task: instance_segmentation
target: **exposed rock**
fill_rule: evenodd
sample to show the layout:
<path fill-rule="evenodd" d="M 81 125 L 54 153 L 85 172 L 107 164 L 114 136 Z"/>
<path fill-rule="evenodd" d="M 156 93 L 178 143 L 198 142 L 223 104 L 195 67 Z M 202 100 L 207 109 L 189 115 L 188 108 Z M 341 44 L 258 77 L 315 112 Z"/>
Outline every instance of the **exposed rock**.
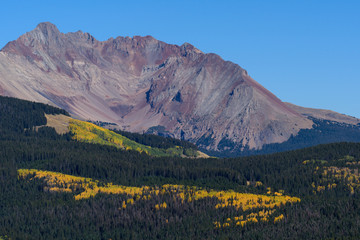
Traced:
<path fill-rule="evenodd" d="M 120 37 L 101 42 L 89 34 L 81 32 L 62 34 L 52 23 L 41 23 L 32 31 L 23 35 L 15 41 L 9 43 L 0 51 L 0 94 L 56 105 L 67 110 L 75 117 L 106 122 L 112 122 L 129 131 L 143 132 L 153 126 L 162 126 L 175 137 L 189 140 L 211 150 L 218 150 L 219 141 L 228 140 L 242 146 L 253 148 L 260 148 L 265 144 L 283 142 L 303 128 L 311 128 L 313 123 L 300 113 L 299 109 L 284 103 L 250 77 L 244 69 L 234 63 L 225 61 L 215 54 L 205 54 L 188 43 L 179 46 L 164 43 L 150 36 Z"/>

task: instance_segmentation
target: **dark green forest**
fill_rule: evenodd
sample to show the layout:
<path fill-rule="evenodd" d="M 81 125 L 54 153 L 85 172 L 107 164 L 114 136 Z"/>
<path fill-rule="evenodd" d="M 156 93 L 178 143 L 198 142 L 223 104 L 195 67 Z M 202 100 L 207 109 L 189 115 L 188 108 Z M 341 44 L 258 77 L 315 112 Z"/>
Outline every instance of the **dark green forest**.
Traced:
<path fill-rule="evenodd" d="M 303 149 L 272 154 L 233 158 L 218 158 L 202 159 L 153 157 L 133 151 L 125 151 L 114 147 L 90 144 L 73 141 L 69 135 L 58 135 L 52 128 L 44 127 L 36 131 L 32 130 L 34 126 L 46 124 L 44 113 L 67 113 L 46 105 L 0 97 L 0 238 L 8 239 L 360 239 L 360 192 L 358 186 L 358 174 L 360 166 L 360 144 L 343 142 L 320 145 Z M 285 194 L 301 198 L 301 202 L 276 208 L 277 213 L 284 215 L 284 220 L 276 223 L 272 221 L 247 224 L 243 227 L 214 228 L 213 222 L 249 212 L 231 208 L 217 209 L 213 208 L 216 200 L 211 198 L 181 204 L 178 200 L 167 194 L 162 200 L 155 196 L 150 200 L 138 202 L 124 209 L 120 207 L 122 202 L 128 198 L 126 195 L 112 195 L 99 194 L 92 198 L 76 201 L 71 193 L 55 192 L 51 193 L 45 190 L 42 179 L 18 179 L 17 170 L 21 168 L 30 168 L 53 171 L 85 177 L 127 186 L 160 186 L 164 184 L 180 184 L 218 190 L 232 189 L 240 192 L 266 194 L 268 186 L 275 191 L 283 190 Z M 156 211 L 151 207 L 158 202 L 164 200 L 168 203 L 168 208 Z M 338 169 L 347 169 L 349 173 L 338 176 L 330 171 L 331 167 Z M 326 187 L 332 184 L 336 187 Z"/>
<path fill-rule="evenodd" d="M 138 143 L 157 148 L 162 148 L 166 149 L 178 146 L 185 148 L 195 149 L 196 150 L 198 149 L 196 145 L 187 141 L 177 139 L 168 137 L 164 137 L 152 134 L 145 134 L 133 133 L 125 131 L 119 130 L 114 129 L 113 131 L 122 135 Z"/>

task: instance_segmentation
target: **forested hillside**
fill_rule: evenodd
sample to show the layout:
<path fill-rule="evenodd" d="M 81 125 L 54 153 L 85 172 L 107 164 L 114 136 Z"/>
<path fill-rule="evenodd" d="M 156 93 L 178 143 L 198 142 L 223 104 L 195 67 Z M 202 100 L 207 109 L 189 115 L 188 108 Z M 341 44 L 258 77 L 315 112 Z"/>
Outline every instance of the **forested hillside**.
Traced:
<path fill-rule="evenodd" d="M 35 126 L 46 125 L 46 118 L 44 113 L 51 114 L 60 114 L 69 115 L 66 111 L 58 108 L 53 107 L 49 105 L 38 103 L 26 101 L 14 98 L 0 96 L 0 132 L 2 137 L 7 133 L 15 133 L 20 134 L 24 132 L 24 129 L 30 129 Z"/>
<path fill-rule="evenodd" d="M 31 130 L 34 125 L 44 125 L 43 113 L 54 111 L 61 111 L 48 106 L 29 103 L 28 108 L 22 108 L 22 114 L 15 114 L 15 108 L 24 102 L 1 102 L 1 117 L 8 112 L 14 112 L 11 119 L 1 118 L 0 157 L 0 237 L 15 239 L 240 239 L 358 239 L 360 235 L 360 143 L 342 143 L 330 144 L 275 154 L 236 158 L 216 158 L 202 159 L 171 157 L 154 157 L 134 151 L 126 151 L 115 147 L 74 141 L 68 134 L 58 135 L 52 128 L 41 128 L 37 131 Z"/>

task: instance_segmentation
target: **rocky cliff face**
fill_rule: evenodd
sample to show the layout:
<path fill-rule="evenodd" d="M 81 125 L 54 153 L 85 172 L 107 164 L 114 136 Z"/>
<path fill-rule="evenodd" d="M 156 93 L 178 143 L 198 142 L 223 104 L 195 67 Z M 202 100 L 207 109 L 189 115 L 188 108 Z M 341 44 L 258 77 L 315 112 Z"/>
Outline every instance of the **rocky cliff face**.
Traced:
<path fill-rule="evenodd" d="M 296 135 L 300 129 L 312 128 L 312 121 L 308 119 L 294 106 L 285 104 L 255 81 L 239 66 L 231 62 L 225 61 L 215 54 L 205 54 L 191 45 L 186 43 L 180 46 L 167 44 L 150 37 L 119 37 L 101 42 L 89 34 L 81 32 L 62 34 L 52 23 L 41 23 L 34 30 L 23 35 L 15 41 L 9 43 L 0 51 L 0 94 L 52 104 L 65 109 L 77 118 L 116 123 L 122 129 L 141 132 L 155 126 L 162 126 L 173 137 L 189 140 L 209 150 L 227 150 L 222 143 L 230 141 L 241 147 L 260 148 L 265 144 L 284 142 L 292 135 Z"/>

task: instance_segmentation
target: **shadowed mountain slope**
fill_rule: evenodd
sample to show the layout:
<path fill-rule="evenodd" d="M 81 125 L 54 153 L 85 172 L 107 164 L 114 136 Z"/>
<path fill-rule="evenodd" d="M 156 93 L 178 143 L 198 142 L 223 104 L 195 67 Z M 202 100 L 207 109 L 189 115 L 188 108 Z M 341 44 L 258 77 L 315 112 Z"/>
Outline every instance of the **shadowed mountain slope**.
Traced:
<path fill-rule="evenodd" d="M 0 52 L 0 94 L 54 105 L 65 109 L 73 116 L 81 119 L 116 123 L 120 128 L 128 131 L 143 132 L 160 126 L 167 135 L 197 143 L 202 149 L 219 151 L 218 145 L 222 141 L 230 141 L 235 148 L 249 147 L 251 149 L 258 149 L 267 144 L 284 142 L 303 129 L 312 129 L 313 122 L 291 105 L 284 103 L 250 77 L 244 69 L 230 61 L 225 61 L 215 54 L 206 54 L 187 43 L 180 46 L 168 44 L 157 40 L 150 36 L 142 37 L 123 37 L 111 38 L 105 41 L 97 41 L 91 34 L 79 32 L 63 34 L 52 23 L 41 23 L 35 29 L 8 43 Z"/>

